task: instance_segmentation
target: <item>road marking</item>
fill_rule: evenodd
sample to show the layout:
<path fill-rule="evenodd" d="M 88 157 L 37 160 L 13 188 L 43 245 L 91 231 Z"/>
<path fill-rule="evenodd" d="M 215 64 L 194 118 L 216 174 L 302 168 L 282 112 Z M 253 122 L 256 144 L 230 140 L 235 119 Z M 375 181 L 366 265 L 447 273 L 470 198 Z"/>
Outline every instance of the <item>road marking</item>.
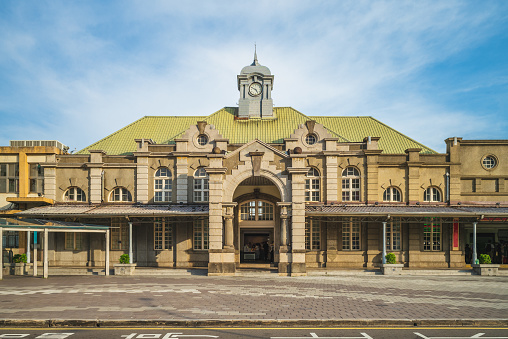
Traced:
<path fill-rule="evenodd" d="M 473 338 L 490 339 L 508 339 L 508 337 L 484 337 L 482 336 L 486 333 L 478 333 L 472 336 L 464 337 L 429 337 L 417 332 L 415 332 L 413 333 L 420 337 L 426 339 L 469 339 Z"/>
<path fill-rule="evenodd" d="M 310 332 L 311 338 L 331 339 L 374 339 L 365 333 L 359 333 L 363 336 L 361 337 L 320 337 L 315 333 Z M 307 339 L 310 337 L 271 337 L 271 339 Z"/>

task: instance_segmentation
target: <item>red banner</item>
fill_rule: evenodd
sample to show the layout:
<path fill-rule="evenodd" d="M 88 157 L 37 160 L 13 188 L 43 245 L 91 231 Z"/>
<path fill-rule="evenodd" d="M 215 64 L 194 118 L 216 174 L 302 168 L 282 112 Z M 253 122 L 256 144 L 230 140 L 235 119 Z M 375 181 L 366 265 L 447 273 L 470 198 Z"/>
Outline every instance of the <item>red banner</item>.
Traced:
<path fill-rule="evenodd" d="M 454 218 L 453 223 L 453 250 L 459 250 L 459 220 L 458 218 Z"/>

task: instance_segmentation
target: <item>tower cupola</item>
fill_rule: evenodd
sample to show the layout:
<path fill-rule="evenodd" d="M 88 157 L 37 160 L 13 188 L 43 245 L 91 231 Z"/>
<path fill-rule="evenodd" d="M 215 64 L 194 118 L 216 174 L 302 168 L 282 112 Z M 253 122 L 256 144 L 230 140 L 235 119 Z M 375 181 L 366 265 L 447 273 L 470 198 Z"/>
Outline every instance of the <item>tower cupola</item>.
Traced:
<path fill-rule="evenodd" d="M 269 68 L 258 63 L 256 49 L 254 55 L 254 60 L 251 65 L 243 67 L 240 73 L 237 77 L 238 89 L 240 93 L 238 117 L 243 118 L 256 118 L 273 117 L 273 101 L 271 95 L 274 77 L 271 73 Z"/>

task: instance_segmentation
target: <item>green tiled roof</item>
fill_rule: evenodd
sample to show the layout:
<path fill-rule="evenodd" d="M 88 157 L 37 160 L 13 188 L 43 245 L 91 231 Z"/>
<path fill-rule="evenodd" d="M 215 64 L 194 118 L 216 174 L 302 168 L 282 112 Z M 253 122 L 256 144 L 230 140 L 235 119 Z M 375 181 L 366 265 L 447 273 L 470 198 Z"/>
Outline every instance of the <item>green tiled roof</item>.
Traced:
<path fill-rule="evenodd" d="M 283 143 L 283 139 L 289 137 L 299 126 L 309 120 L 314 120 L 318 123 L 324 125 L 332 135 L 338 137 L 340 142 L 361 142 L 367 136 L 382 137 L 379 141 L 379 146 L 383 153 L 403 153 L 406 148 L 421 148 L 423 153 L 431 154 L 436 152 L 371 117 L 309 117 L 290 107 L 274 108 L 274 118 L 252 118 L 247 120 L 235 119 L 237 108 L 226 107 L 208 116 L 196 116 L 192 117 L 180 116 L 146 116 L 78 152 L 80 154 L 87 154 L 88 150 L 97 149 L 103 150 L 108 154 L 124 154 L 133 152 L 137 149 L 134 139 L 151 139 L 158 144 L 164 144 L 173 143 L 175 138 L 180 137 L 191 125 L 195 125 L 198 121 L 203 120 L 214 126 L 224 138 L 229 139 L 229 143 L 246 143 L 256 138 L 267 143 Z"/>

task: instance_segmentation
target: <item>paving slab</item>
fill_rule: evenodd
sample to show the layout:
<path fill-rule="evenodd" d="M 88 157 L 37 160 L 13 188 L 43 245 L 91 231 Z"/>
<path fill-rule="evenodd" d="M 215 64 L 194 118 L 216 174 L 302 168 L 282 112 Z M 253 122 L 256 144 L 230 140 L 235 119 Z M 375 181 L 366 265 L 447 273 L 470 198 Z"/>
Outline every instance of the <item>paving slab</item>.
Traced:
<path fill-rule="evenodd" d="M 508 277 L 460 276 L 326 276 L 284 277 L 268 275 L 256 276 L 215 277 L 186 275 L 182 276 L 54 276 L 49 278 L 6 276 L 0 283 L 0 324 L 6 326 L 21 322 L 34 322 L 64 326 L 71 323 L 82 322 L 85 326 L 101 324 L 113 326 L 131 322 L 144 323 L 186 324 L 193 323 L 241 325 L 246 323 L 259 324 L 277 323 L 286 324 L 296 323 L 323 324 L 379 322 L 407 325 L 432 322 L 444 325 L 470 324 L 481 320 L 497 326 L 508 324 Z"/>

